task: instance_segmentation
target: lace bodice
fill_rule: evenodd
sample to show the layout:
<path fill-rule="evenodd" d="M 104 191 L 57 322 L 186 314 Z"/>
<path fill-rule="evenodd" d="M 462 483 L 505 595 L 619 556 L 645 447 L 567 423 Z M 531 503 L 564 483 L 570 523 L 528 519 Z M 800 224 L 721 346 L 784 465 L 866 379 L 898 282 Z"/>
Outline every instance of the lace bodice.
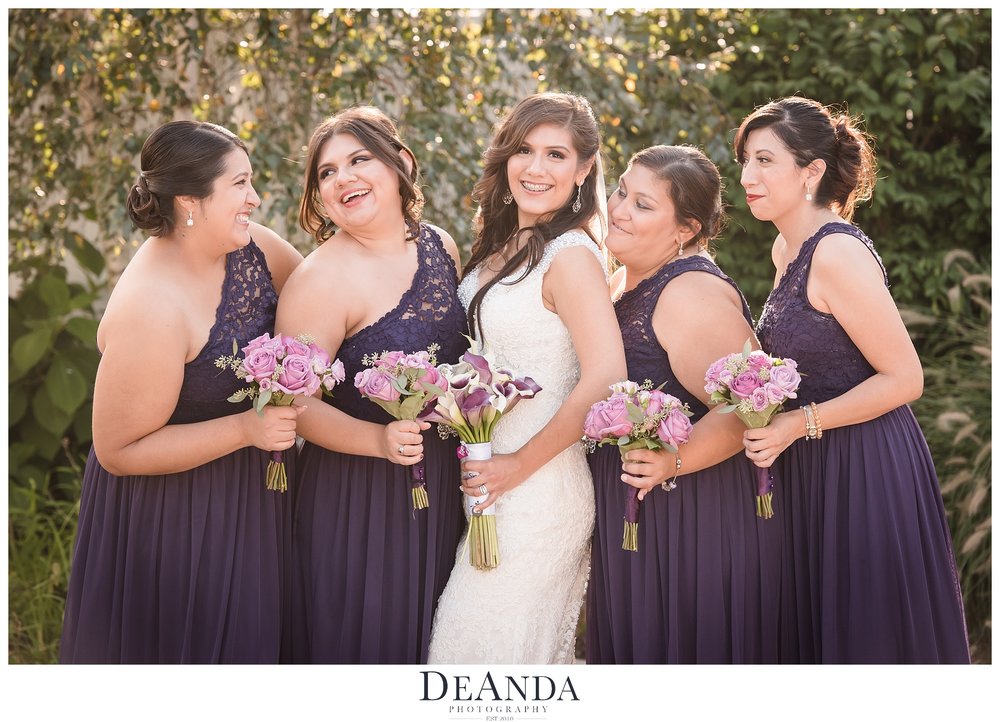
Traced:
<path fill-rule="evenodd" d="M 335 388 L 332 401 L 326 396 L 327 401 L 353 417 L 381 423 L 392 421 L 391 417 L 375 403 L 361 397 L 353 382 L 355 375 L 364 369 L 362 358 L 368 354 L 397 350 L 409 353 L 425 350 L 433 343 L 438 343 L 437 359 L 439 363 L 456 363 L 468 345 L 462 335 L 467 332 L 466 320 L 457 296 L 457 271 L 454 261 L 445 249 L 438 233 L 428 225 L 422 223 L 418 243 L 418 267 L 410 286 L 394 308 L 344 341 L 336 355 L 345 365 L 346 381 Z"/>
<path fill-rule="evenodd" d="M 544 390 L 528 403 L 520 403 L 498 423 L 494 440 L 495 452 L 513 451 L 541 429 L 579 380 L 580 368 L 569 332 L 558 315 L 545 308 L 541 299 L 543 278 L 557 253 L 564 248 L 580 245 L 591 249 L 604 268 L 605 262 L 598 248 L 586 234 L 580 231 L 570 231 L 548 242 L 538 265 L 527 277 L 516 283 L 505 280 L 491 287 L 485 296 L 481 308 L 483 333 L 487 349 L 501 366 L 509 367 L 519 374 L 532 377 Z M 469 272 L 459 287 L 459 296 L 466 310 L 479 288 L 480 267 Z M 518 279 L 523 271 L 517 270 L 506 278 Z"/>
<path fill-rule="evenodd" d="M 661 346 L 655 334 L 652 323 L 653 312 L 663 290 L 670 281 L 687 272 L 706 272 L 724 280 L 735 288 L 742 302 L 744 316 L 749 325 L 753 324 L 748 304 L 736 284 L 715 263 L 701 256 L 689 256 L 666 264 L 653 275 L 643 280 L 633 289 L 623 294 L 615 304 L 615 310 L 621 330 L 624 344 L 629 379 L 641 384 L 646 378 L 652 381 L 655 388 L 665 382 L 662 390 L 688 404 L 693 414 L 691 422 L 695 422 L 710 410 L 698 398 L 690 393 L 677 379 L 671 367 L 667 351 Z"/>
<path fill-rule="evenodd" d="M 227 255 L 225 279 L 215 321 L 205 345 L 195 358 L 185 365 L 183 383 L 175 410 L 169 420 L 168 424 L 189 423 L 230 415 L 250 408 L 250 401 L 231 403 L 226 399 L 245 385 L 230 370 L 221 370 L 215 366 L 215 360 L 221 356 L 232 354 L 234 338 L 240 348 L 261 334 L 273 332 L 277 298 L 263 252 L 251 240 L 248 245 Z"/>
<path fill-rule="evenodd" d="M 833 233 L 845 233 L 863 242 L 875 257 L 888 284 L 885 268 L 871 240 L 859 229 L 850 223 L 827 223 L 804 243 L 795 259 L 789 264 L 778 284 L 769 295 L 757 326 L 757 334 L 763 349 L 773 355 L 795 359 L 803 376 L 796 403 L 822 402 L 840 395 L 874 374 L 874 370 L 833 315 L 816 310 L 808 301 L 807 286 L 813 255 L 820 240 Z"/>
<path fill-rule="evenodd" d="M 439 605 L 429 652 L 429 663 L 565 664 L 573 662 L 576 626 L 589 567 L 589 550 L 594 521 L 593 483 L 581 444 L 577 443 L 562 451 L 519 485 L 503 494 L 496 504 L 496 529 L 500 558 L 499 567 L 481 572 L 470 565 L 462 547 Z M 521 402 L 497 422 L 492 441 L 493 454 L 512 453 L 522 446 L 549 421 L 580 378 L 580 366 L 568 331 L 558 315 L 545 309 L 542 299 L 542 281 L 555 256 L 566 247 L 580 245 L 591 249 L 604 267 L 604 260 L 594 242 L 583 232 L 570 232 L 549 241 L 538 266 L 517 283 L 496 283 L 485 295 L 481 309 L 483 330 L 489 350 L 499 364 L 534 378 L 543 389 L 535 398 Z M 479 288 L 479 268 L 472 269 L 458 289 L 463 304 L 467 306 Z M 517 271 L 508 278 L 517 279 L 521 272 Z"/>

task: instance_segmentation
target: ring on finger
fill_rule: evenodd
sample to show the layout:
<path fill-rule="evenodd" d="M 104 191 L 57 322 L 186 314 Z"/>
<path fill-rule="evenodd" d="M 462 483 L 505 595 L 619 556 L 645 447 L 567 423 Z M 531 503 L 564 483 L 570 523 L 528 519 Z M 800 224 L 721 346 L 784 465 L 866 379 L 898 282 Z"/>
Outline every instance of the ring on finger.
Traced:
<path fill-rule="evenodd" d="M 480 497 L 481 496 L 487 496 L 488 494 L 489 493 L 485 484 L 481 484 L 478 489 Z"/>
<path fill-rule="evenodd" d="M 397 452 L 399 455 L 403 455 L 404 449 L 404 445 L 399 445 L 397 448 Z"/>

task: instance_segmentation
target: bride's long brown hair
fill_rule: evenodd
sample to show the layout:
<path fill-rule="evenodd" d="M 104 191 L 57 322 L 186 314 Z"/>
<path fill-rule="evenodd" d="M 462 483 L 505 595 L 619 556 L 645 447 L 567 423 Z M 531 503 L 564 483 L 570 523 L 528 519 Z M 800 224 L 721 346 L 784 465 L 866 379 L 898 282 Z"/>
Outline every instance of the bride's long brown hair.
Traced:
<path fill-rule="evenodd" d="M 537 220 L 534 225 L 523 229 L 518 227 L 517 204 L 504 205 L 502 198 L 510 188 L 506 163 L 521 147 L 527 134 L 538 125 L 551 124 L 568 130 L 581 165 L 596 159 L 600 150 L 600 133 L 596 119 L 588 101 L 580 95 L 547 91 L 522 99 L 500 123 L 490 145 L 484 153 L 484 169 L 472 192 L 472 199 L 479 204 L 474 220 L 475 237 L 470 259 L 465 268 L 465 275 L 491 255 L 498 253 L 509 241 L 523 231 L 529 235 L 526 244 L 506 261 L 498 274 L 480 288 L 471 300 L 468 311 L 469 327 L 479 340 L 483 338 L 480 311 L 484 295 L 499 282 L 513 284 L 521 281 L 540 263 L 546 242 L 572 229 L 582 229 L 599 245 L 587 225 L 598 211 L 597 175 L 600 164 L 594 163 L 580 190 L 581 208 L 575 213 L 572 208 L 575 193 L 559 208 Z M 526 262 L 525 270 L 515 279 L 504 282 L 505 277 Z"/>

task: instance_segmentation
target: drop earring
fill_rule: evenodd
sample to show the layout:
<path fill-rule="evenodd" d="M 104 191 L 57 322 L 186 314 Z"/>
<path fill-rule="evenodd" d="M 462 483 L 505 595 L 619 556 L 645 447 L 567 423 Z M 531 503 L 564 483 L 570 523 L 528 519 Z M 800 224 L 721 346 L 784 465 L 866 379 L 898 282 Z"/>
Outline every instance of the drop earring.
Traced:
<path fill-rule="evenodd" d="M 576 198 L 572 205 L 572 211 L 575 213 L 579 213 L 582 207 L 581 195 L 582 191 L 582 184 L 578 186 L 578 190 Z"/>
<path fill-rule="evenodd" d="M 679 242 L 678 245 L 678 257 L 682 257 L 684 253 L 684 246 L 683 242 Z"/>
<path fill-rule="evenodd" d="M 510 205 L 513 201 L 513 197 L 512 193 L 509 188 L 502 196 L 502 202 L 506 205 Z"/>
<path fill-rule="evenodd" d="M 813 199 L 813 195 L 810 190 L 808 186 L 806 188 L 805 200 L 811 202 Z"/>
<path fill-rule="evenodd" d="M 190 227 L 194 225 L 193 216 L 193 211 L 189 210 L 188 215 L 186 220 L 186 224 L 189 228 Z"/>

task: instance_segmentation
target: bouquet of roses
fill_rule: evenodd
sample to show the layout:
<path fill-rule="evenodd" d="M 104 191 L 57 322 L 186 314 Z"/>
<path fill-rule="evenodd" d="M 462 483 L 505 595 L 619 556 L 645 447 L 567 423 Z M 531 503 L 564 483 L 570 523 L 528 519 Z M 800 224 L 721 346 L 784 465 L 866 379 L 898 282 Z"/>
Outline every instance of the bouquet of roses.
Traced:
<path fill-rule="evenodd" d="M 610 385 L 611 395 L 607 398 L 596 402 L 589 411 L 584 424 L 585 437 L 597 446 L 616 444 L 623 459 L 631 449 L 665 449 L 676 454 L 679 446 L 687 442 L 692 426 L 689 418 L 692 414 L 687 405 L 673 396 L 651 388 L 652 384 L 648 379 L 641 386 L 628 380 Z M 622 550 L 637 551 L 638 529 L 639 489 L 626 485 L 623 543 Z M 665 488 L 672 489 L 676 485 L 673 481 Z"/>
<path fill-rule="evenodd" d="M 435 353 L 440 347 L 433 343 L 427 350 L 409 354 L 399 351 L 384 351 L 380 354 L 365 355 L 363 362 L 368 368 L 356 374 L 354 383 L 361 395 L 377 404 L 397 420 L 415 420 L 432 400 L 447 390 L 448 386 L 437 369 Z M 411 467 L 411 492 L 414 510 L 429 508 L 424 462 L 420 461 Z"/>
<path fill-rule="evenodd" d="M 449 430 L 457 435 L 463 443 L 459 450 L 459 457 L 485 461 L 492 457 L 491 441 L 493 430 L 502 415 L 510 411 L 520 400 L 533 398 L 542 388 L 529 377 L 518 377 L 514 371 L 499 367 L 476 341 L 470 338 L 470 348 L 457 364 L 442 364 L 437 368 L 447 383 L 447 390 L 428 406 L 420 420 L 439 423 L 439 430 Z M 474 508 L 489 496 L 486 492 L 477 497 L 465 496 L 466 508 L 471 517 L 467 541 L 470 551 L 470 563 L 478 569 L 493 569 L 499 564 L 499 558 L 494 505 L 483 511 Z"/>
<path fill-rule="evenodd" d="M 238 345 L 234 339 L 232 355 L 219 357 L 215 363 L 216 367 L 234 371 L 237 377 L 249 385 L 235 393 L 227 400 L 236 403 L 250 397 L 258 413 L 262 413 L 265 405 L 287 406 L 292 404 L 295 396 L 315 394 L 321 388 L 324 394 L 329 394 L 334 386 L 345 379 L 344 366 L 340 360 L 331 361 L 329 355 L 316 345 L 312 337 L 305 335 L 293 337 L 277 333 L 274 338 L 266 333 L 254 339 L 242 349 L 243 357 L 238 356 Z M 266 477 L 268 490 L 287 491 L 287 476 L 281 451 L 271 451 Z"/>
<path fill-rule="evenodd" d="M 723 413 L 734 412 L 748 428 L 761 428 L 768 425 L 771 419 L 781 408 L 785 399 L 794 398 L 802 376 L 796 371 L 797 363 L 793 359 L 772 357 L 760 350 L 752 350 L 748 339 L 742 352 L 731 354 L 718 360 L 710 366 L 706 373 L 704 390 L 711 394 L 711 402 L 726 404 L 719 411 Z M 770 469 L 755 467 L 758 479 L 757 498 L 757 516 L 770 519 L 773 515 L 772 501 L 773 477 Z"/>

